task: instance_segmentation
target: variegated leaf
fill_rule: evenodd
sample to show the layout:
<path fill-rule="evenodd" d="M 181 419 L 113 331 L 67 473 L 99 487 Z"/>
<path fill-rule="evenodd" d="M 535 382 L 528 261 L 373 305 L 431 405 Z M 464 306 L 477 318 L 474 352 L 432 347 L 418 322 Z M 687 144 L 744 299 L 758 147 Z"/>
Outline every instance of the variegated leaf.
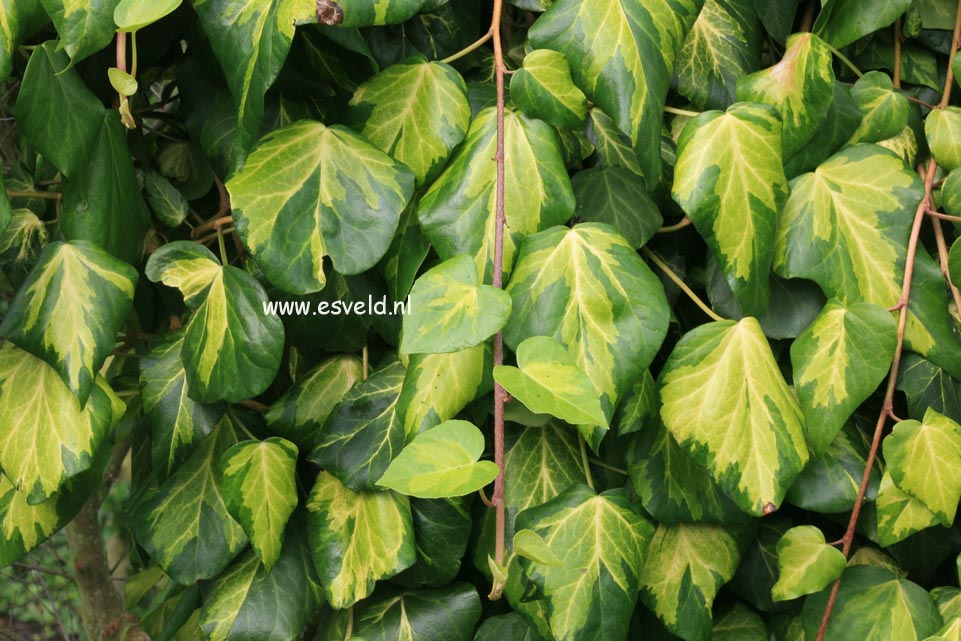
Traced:
<path fill-rule="evenodd" d="M 899 489 L 894 482 L 889 471 L 884 473 L 880 483 L 876 500 L 878 542 L 883 546 L 888 547 L 920 531 L 938 525 L 939 517 L 928 509 L 924 503 Z"/>
<path fill-rule="evenodd" d="M 779 577 L 771 592 L 775 602 L 793 599 L 822 590 L 841 576 L 846 564 L 846 559 L 840 550 L 827 544 L 822 532 L 814 526 L 800 526 L 788 530 L 779 542 L 777 548 L 777 560 Z"/>
<path fill-rule="evenodd" d="M 70 57 L 72 65 L 106 47 L 113 40 L 115 27 L 113 17 L 114 11 L 120 0 L 39 0 L 56 27 L 63 48 Z"/>
<path fill-rule="evenodd" d="M 39 0 L 3 0 L 0 4 L 0 81 L 6 80 L 12 70 L 14 55 L 21 41 L 41 27 L 47 18 Z"/>
<path fill-rule="evenodd" d="M 587 113 L 587 100 L 583 93 L 575 86 L 571 77 L 570 67 L 564 54 L 548 49 L 538 49 L 525 56 L 522 68 L 515 71 L 510 80 L 510 97 L 521 111 L 533 118 L 537 118 L 557 127 L 571 129 L 575 129 L 585 124 Z"/>

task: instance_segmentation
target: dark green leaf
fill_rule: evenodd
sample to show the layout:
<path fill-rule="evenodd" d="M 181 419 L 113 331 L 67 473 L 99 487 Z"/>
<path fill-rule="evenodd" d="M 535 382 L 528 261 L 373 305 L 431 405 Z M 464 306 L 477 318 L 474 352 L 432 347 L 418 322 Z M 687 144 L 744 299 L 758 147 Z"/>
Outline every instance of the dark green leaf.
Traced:
<path fill-rule="evenodd" d="M 576 201 L 575 216 L 582 221 L 606 223 L 618 230 L 633 247 L 639 248 L 647 243 L 664 222 L 657 205 L 648 193 L 644 179 L 639 175 L 619 166 L 612 167 L 586 169 L 575 174 L 572 184 Z"/>

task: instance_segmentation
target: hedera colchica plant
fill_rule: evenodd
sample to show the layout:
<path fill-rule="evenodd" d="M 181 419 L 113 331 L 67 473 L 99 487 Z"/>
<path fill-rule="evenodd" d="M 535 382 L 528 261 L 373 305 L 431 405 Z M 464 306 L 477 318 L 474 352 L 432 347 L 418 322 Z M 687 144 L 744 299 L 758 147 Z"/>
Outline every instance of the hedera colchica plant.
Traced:
<path fill-rule="evenodd" d="M 961 254 L 961 110 L 956 101 L 961 2 L 946 0 L 0 0 L 0 74 L 6 89 L 0 223 L 0 567 L 13 564 L 66 527 L 89 638 L 237 641 L 625 641 L 961 641 L 961 537 L 955 523 L 961 492 Z M 123 577 L 111 577 L 98 512 L 111 483 L 131 486 L 119 522 L 129 551 Z"/>

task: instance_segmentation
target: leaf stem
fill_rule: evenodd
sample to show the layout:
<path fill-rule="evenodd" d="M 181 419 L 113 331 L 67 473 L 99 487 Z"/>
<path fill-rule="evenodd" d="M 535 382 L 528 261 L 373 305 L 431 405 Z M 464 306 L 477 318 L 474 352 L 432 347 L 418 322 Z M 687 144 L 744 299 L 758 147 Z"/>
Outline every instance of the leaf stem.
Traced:
<path fill-rule="evenodd" d="M 662 260 L 647 247 L 644 247 L 640 250 L 656 265 L 706 314 L 715 321 L 725 321 L 726 319 L 715 312 L 689 288 L 685 282 Z"/>
<path fill-rule="evenodd" d="M 664 106 L 664 112 L 693 118 L 702 114 L 699 112 L 677 108 L 669 106 Z"/>
<path fill-rule="evenodd" d="M 234 217 L 227 215 L 229 216 L 220 216 L 208 221 L 205 223 L 197 226 L 191 233 L 192 238 L 196 239 L 209 232 L 218 229 L 223 226 L 234 222 Z"/>
<path fill-rule="evenodd" d="M 369 371 L 369 349 L 367 344 L 365 344 L 362 350 L 362 380 L 366 381 L 368 377 Z"/>
<path fill-rule="evenodd" d="M 228 265 L 229 263 L 227 256 L 226 248 L 224 238 L 224 233 L 222 227 L 218 226 L 216 229 L 219 251 L 222 264 L 224 266 Z"/>
<path fill-rule="evenodd" d="M 961 223 L 961 217 L 944 214 L 932 209 L 928 211 L 927 210 L 926 214 L 936 220 L 945 220 L 947 221 Z"/>
<path fill-rule="evenodd" d="M 863 77 L 864 73 L 848 58 L 836 48 L 825 41 L 825 43 L 834 55 L 859 78 Z"/>
<path fill-rule="evenodd" d="M 939 257 L 939 267 L 950 290 L 957 312 L 961 315 L 961 291 L 956 287 L 951 278 L 948 265 L 948 255 L 949 253 L 941 223 L 937 217 L 931 220 Z"/>
<path fill-rule="evenodd" d="M 54 200 L 62 200 L 62 194 L 58 192 L 34 191 L 24 191 L 6 190 L 6 194 L 8 198 L 36 198 Z"/>
<path fill-rule="evenodd" d="M 666 226 L 663 226 L 656 231 L 660 234 L 667 233 L 672 233 L 680 230 L 692 224 L 693 221 L 688 217 L 686 216 L 678 222 L 678 223 Z"/>
<path fill-rule="evenodd" d="M 482 46 L 494 37 L 494 29 L 493 26 L 487 33 L 477 40 L 463 49 L 439 61 L 442 63 L 448 64 L 457 60 L 469 54 Z"/>
<path fill-rule="evenodd" d="M 590 468 L 590 460 L 587 453 L 586 442 L 582 434 L 578 431 L 578 436 L 581 458 L 587 484 L 592 490 L 595 489 L 593 478 Z"/>
<path fill-rule="evenodd" d="M 589 457 L 589 462 L 594 465 L 603 469 L 611 471 L 624 476 L 627 476 L 628 474 L 626 469 L 620 468 L 609 464 L 597 458 L 593 457 Z"/>

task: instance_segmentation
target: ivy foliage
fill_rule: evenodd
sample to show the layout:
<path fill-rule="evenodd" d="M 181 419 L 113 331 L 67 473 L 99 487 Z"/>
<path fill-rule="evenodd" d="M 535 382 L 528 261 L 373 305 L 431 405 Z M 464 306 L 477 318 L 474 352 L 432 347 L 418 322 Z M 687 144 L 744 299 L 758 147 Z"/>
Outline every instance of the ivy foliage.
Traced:
<path fill-rule="evenodd" d="M 952 0 L 506 0 L 499 25 L 508 77 L 499 113 L 495 51 L 486 41 L 493 8 L 487 0 L 0 0 L 0 77 L 8 97 L 0 207 L 0 565 L 12 564 L 67 524 L 101 485 L 114 451 L 130 446 L 131 492 L 124 513 L 133 574 L 126 583 L 126 607 L 153 638 L 224 641 L 518 641 L 731 640 L 815 641 L 829 609 L 824 641 L 961 639 L 958 507 L 961 495 L 961 293 L 961 133 L 960 112 L 953 43 L 958 5 Z M 504 522 L 485 504 L 498 471 L 503 424 Z M 498 188 L 506 201 L 504 237 L 498 240 Z M 509 396 L 504 417 L 495 416 L 494 394 Z"/>

